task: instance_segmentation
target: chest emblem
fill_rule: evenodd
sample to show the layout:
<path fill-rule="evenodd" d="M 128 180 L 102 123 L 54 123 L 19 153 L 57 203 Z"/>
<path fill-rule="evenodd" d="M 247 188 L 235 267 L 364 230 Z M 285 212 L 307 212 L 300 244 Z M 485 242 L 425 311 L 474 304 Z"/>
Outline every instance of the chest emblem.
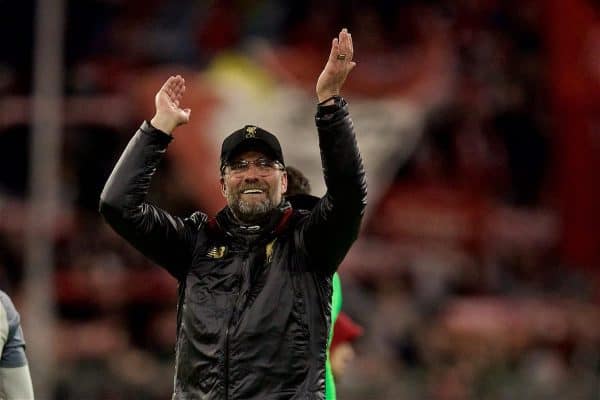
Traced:
<path fill-rule="evenodd" d="M 226 250 L 226 246 L 214 246 L 207 252 L 207 256 L 211 258 L 216 259 L 223 258 L 225 254 Z"/>
<path fill-rule="evenodd" d="M 276 239 L 266 245 L 265 253 L 266 255 L 266 262 L 269 263 L 272 261 L 273 249 Z"/>

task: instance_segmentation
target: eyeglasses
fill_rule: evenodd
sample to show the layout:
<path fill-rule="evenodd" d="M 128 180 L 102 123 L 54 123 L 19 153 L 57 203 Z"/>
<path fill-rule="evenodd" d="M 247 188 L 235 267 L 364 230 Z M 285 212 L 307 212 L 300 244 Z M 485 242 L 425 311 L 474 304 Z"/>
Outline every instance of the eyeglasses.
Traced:
<path fill-rule="evenodd" d="M 230 173 L 233 175 L 238 175 L 248 171 L 251 165 L 254 165 L 259 175 L 268 175 L 275 170 L 283 170 L 283 167 L 278 161 L 260 158 L 253 161 L 245 160 L 240 160 L 229 163 L 228 162 L 225 166 L 230 168 Z"/>

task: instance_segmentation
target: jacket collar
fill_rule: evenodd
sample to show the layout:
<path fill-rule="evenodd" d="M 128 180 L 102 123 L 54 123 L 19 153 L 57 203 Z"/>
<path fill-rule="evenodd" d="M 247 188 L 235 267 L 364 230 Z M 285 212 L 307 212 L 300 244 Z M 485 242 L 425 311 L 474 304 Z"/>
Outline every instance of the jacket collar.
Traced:
<path fill-rule="evenodd" d="M 216 216 L 213 223 L 211 224 L 213 228 L 227 236 L 255 238 L 267 236 L 281 232 L 285 227 L 293 211 L 291 204 L 287 201 L 283 201 L 278 208 L 274 209 L 263 223 L 251 225 L 241 224 L 234 215 L 228 205 L 222 209 Z"/>

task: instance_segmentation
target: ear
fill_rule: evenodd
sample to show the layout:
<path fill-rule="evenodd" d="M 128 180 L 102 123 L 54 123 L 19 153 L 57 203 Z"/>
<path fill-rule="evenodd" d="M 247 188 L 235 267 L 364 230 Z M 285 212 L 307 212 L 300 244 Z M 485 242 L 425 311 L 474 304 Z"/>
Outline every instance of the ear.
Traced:
<path fill-rule="evenodd" d="M 283 171 L 281 179 L 281 194 L 285 194 L 287 191 L 287 187 L 288 181 L 287 176 L 287 172 Z"/>
<path fill-rule="evenodd" d="M 226 184 L 224 179 L 222 176 L 220 179 L 221 190 L 221 194 L 222 192 L 223 197 L 227 198 Z"/>

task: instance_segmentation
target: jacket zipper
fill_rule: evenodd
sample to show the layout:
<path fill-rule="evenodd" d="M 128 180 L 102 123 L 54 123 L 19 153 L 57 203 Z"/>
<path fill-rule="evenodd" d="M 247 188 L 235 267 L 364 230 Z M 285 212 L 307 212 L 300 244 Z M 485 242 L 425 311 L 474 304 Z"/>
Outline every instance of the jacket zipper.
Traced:
<path fill-rule="evenodd" d="M 248 256 L 247 252 L 244 256 L 240 275 L 241 275 L 238 291 L 237 297 L 231 312 L 225 333 L 225 358 L 224 362 L 225 366 L 225 400 L 229 398 L 229 338 L 229 334 L 231 325 L 236 311 L 239 304 L 239 300 L 241 296 L 242 291 L 243 279 L 243 271 L 247 264 Z"/>
<path fill-rule="evenodd" d="M 225 358 L 224 362 L 225 366 L 225 400 L 229 398 L 228 392 L 229 390 L 229 334 L 231 325 L 235 311 L 235 307 L 237 304 L 237 298 L 234 305 L 234 306 L 230 314 L 227 325 L 225 335 L 226 335 L 225 340 Z M 239 290 L 238 292 L 238 300 L 239 298 Z"/>
<path fill-rule="evenodd" d="M 225 358 L 224 362 L 225 366 L 225 383 L 224 381 L 225 389 L 225 399 L 228 399 L 229 374 L 229 323 L 226 329 L 225 348 Z"/>

